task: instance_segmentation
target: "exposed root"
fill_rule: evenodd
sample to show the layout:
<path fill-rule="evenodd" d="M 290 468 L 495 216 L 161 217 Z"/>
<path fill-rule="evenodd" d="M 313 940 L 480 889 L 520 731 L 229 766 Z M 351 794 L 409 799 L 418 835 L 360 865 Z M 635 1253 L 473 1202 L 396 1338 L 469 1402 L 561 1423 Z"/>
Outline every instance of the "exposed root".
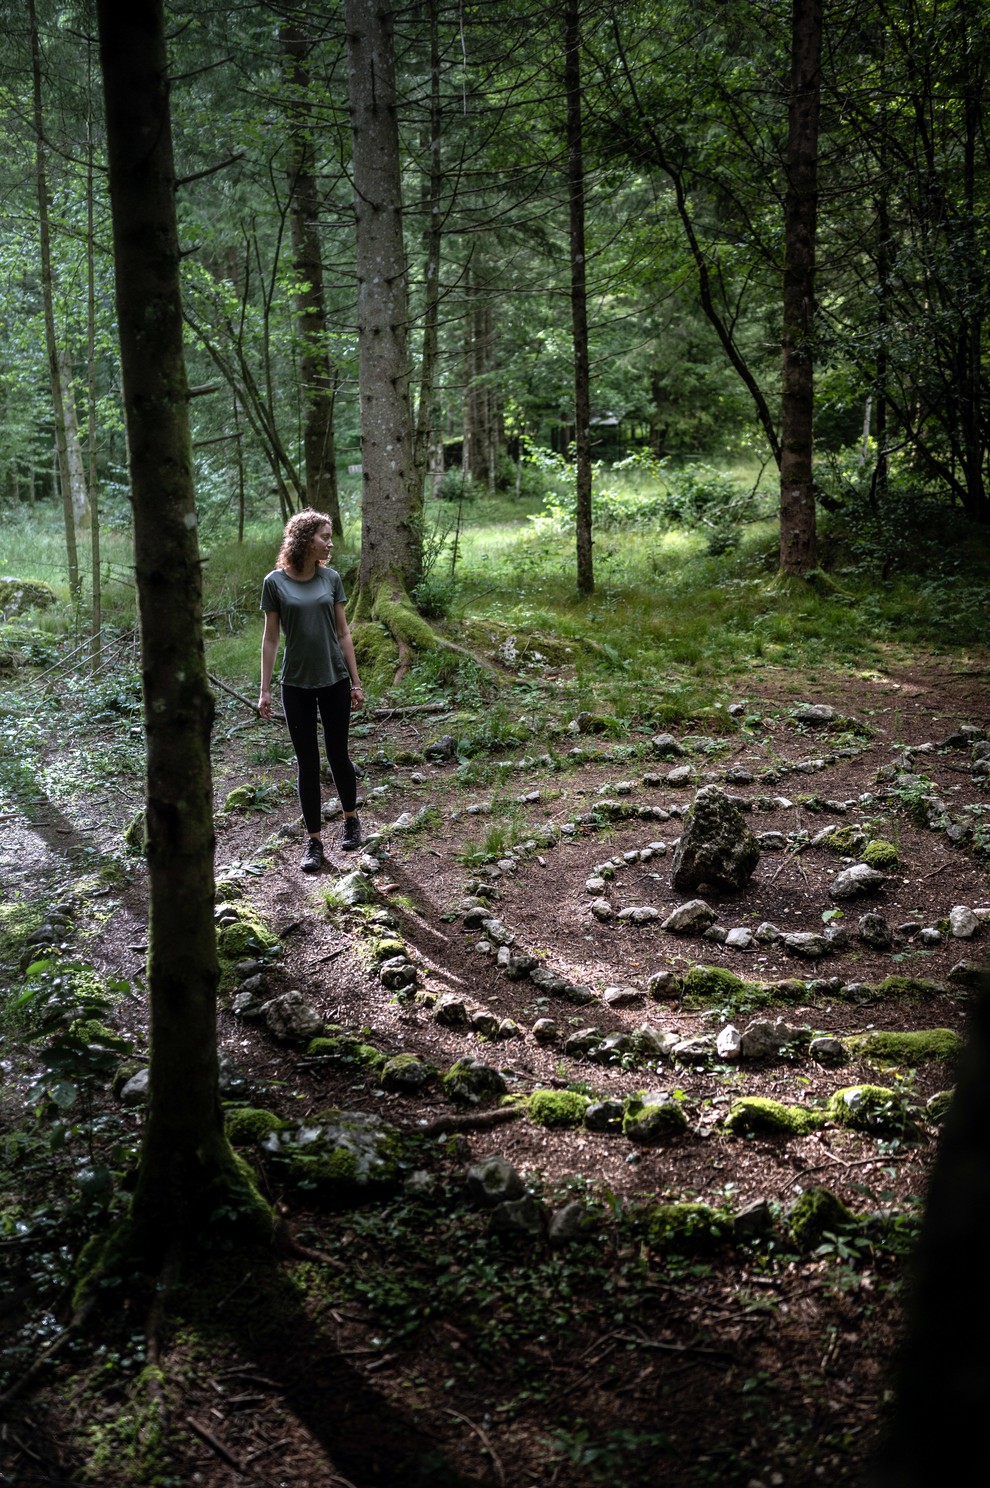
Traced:
<path fill-rule="evenodd" d="M 417 1128 L 417 1134 L 429 1137 L 445 1134 L 481 1130 L 514 1121 L 523 1115 L 522 1107 L 501 1107 L 492 1111 L 442 1116 L 423 1127 Z"/>

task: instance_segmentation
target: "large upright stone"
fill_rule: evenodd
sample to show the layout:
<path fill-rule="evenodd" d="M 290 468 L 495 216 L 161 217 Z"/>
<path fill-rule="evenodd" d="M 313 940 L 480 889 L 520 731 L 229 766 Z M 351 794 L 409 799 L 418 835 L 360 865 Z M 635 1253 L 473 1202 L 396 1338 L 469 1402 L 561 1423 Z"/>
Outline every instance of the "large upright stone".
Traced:
<path fill-rule="evenodd" d="M 755 836 L 748 827 L 740 810 L 718 786 L 708 785 L 699 790 L 689 811 L 673 858 L 672 885 L 677 892 L 688 892 L 706 886 L 719 890 L 732 891 L 744 888 L 760 860 L 760 848 Z"/>

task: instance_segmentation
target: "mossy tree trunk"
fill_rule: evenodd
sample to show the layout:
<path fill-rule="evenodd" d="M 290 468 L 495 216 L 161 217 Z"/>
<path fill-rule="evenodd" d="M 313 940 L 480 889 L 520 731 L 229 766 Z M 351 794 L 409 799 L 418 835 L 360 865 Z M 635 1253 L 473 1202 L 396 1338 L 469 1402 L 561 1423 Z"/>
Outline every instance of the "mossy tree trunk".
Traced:
<path fill-rule="evenodd" d="M 589 342 L 587 307 L 585 225 L 585 193 L 581 99 L 581 17 L 579 0 L 567 0 L 565 15 L 565 84 L 567 119 L 571 294 L 574 375 L 577 587 L 582 597 L 594 593 L 592 518 L 592 486 Z"/>
<path fill-rule="evenodd" d="M 421 576 L 423 491 L 415 476 L 407 333 L 409 318 L 407 276 L 402 224 L 402 204 L 393 33 L 393 7 L 385 0 L 345 0 L 344 12 L 347 34 L 349 98 L 355 195 L 361 435 L 363 478 L 362 543 L 359 583 L 362 589 L 374 594 L 386 583 L 396 597 L 411 591 Z"/>
<path fill-rule="evenodd" d="M 147 759 L 147 854 L 149 881 L 150 1098 L 132 1212 L 133 1228 L 159 1255 L 181 1244 L 203 1221 L 237 1171 L 225 1137 L 219 1099 L 215 1011 L 218 970 L 214 925 L 213 810 L 209 744 L 214 709 L 203 654 L 201 584 L 179 293 L 179 259 L 162 0 L 97 0 L 106 113 L 117 299 L 134 526 L 135 565 L 140 618 Z"/>

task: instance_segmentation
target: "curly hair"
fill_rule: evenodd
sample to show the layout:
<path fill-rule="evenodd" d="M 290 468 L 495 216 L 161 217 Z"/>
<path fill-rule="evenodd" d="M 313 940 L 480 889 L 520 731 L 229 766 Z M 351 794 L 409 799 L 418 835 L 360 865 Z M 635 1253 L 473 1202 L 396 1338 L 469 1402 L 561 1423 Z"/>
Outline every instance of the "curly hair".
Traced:
<path fill-rule="evenodd" d="M 331 525 L 331 519 L 327 514 L 310 509 L 303 509 L 291 517 L 285 526 L 281 545 L 275 565 L 281 569 L 291 568 L 300 571 L 303 567 L 308 550 L 317 531 L 324 525 Z"/>

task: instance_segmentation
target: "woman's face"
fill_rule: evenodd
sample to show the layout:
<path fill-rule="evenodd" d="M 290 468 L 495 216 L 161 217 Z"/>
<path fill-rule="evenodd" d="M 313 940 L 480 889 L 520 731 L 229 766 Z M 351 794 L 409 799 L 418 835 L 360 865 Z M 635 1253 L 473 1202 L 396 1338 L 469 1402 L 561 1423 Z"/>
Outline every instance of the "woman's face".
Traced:
<path fill-rule="evenodd" d="M 311 541 L 310 551 L 317 562 L 326 562 L 333 550 L 332 528 L 329 523 L 324 523 L 316 532 Z"/>

